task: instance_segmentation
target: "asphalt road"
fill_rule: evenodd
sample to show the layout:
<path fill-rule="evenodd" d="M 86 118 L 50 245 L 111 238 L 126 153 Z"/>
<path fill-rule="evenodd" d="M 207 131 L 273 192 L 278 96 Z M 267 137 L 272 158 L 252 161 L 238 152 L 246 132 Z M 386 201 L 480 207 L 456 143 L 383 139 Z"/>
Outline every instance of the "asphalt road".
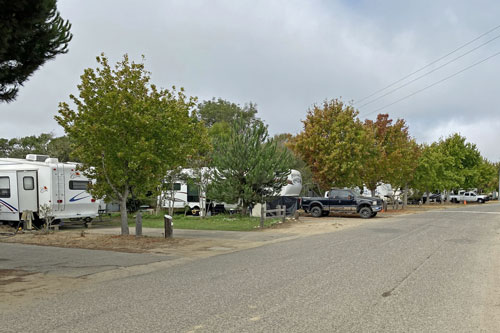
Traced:
<path fill-rule="evenodd" d="M 436 211 L 400 217 L 374 220 L 358 227 L 331 233 L 275 243 L 252 249 L 198 260 L 150 272 L 84 286 L 50 299 L 41 300 L 27 306 L 24 311 L 0 314 L 0 331 L 4 332 L 154 332 L 434 332 L 500 332 L 500 204 L 463 206 L 442 212 Z"/>
<path fill-rule="evenodd" d="M 43 273 L 76 278 L 88 276 L 97 273 L 125 267 L 129 267 L 176 259 L 174 255 L 154 255 L 116 252 L 110 251 L 88 250 L 29 245 L 10 243 L 0 243 L 0 269 L 9 269 Z"/>

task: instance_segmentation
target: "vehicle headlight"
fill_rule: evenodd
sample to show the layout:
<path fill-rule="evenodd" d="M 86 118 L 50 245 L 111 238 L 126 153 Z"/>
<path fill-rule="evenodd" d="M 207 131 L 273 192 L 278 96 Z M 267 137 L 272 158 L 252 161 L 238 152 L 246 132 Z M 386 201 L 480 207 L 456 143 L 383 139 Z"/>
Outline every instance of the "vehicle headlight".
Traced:
<path fill-rule="evenodd" d="M 377 205 L 377 201 L 373 201 L 372 204 L 373 205 Z"/>

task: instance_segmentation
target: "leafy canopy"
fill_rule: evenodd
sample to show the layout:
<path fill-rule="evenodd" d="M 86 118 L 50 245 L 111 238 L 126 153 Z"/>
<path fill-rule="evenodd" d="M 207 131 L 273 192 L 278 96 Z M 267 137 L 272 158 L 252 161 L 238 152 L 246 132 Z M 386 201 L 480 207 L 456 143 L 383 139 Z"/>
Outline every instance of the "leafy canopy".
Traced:
<path fill-rule="evenodd" d="M 195 99 L 186 96 L 182 89 L 163 90 L 150 83 L 150 76 L 142 63 L 130 62 L 127 55 L 112 68 L 103 53 L 96 59 L 100 66 L 96 69 L 89 68 L 85 70 L 78 88 L 80 92 L 79 97 L 69 96 L 76 106 L 75 111 L 66 103 L 61 103 L 56 119 L 70 137 L 74 154 L 82 163 L 82 167 L 90 177 L 97 180 L 91 191 L 98 196 L 104 196 L 125 202 L 130 193 L 140 196 L 158 188 L 167 171 L 184 164 L 189 156 L 193 154 L 204 130 L 202 124 L 190 114 L 195 105 Z M 122 209 L 122 233 L 128 233 L 128 227 Z"/>
<path fill-rule="evenodd" d="M 395 123 L 390 119 L 388 114 L 378 114 L 376 121 L 366 120 L 364 124 L 366 131 L 374 137 L 372 143 L 366 146 L 368 153 L 363 170 L 363 180 L 365 184 L 370 190 L 374 191 L 378 184 L 383 182 L 391 184 L 395 188 L 402 187 L 411 181 L 414 170 L 417 166 L 417 162 L 419 151 L 418 146 L 414 140 L 410 137 L 408 127 L 403 119 L 397 119 Z"/>
<path fill-rule="evenodd" d="M 240 105 L 218 98 L 217 101 L 214 97 L 211 101 L 204 101 L 198 105 L 198 118 L 204 122 L 207 127 L 211 127 L 218 123 L 223 123 L 230 124 L 237 120 L 242 120 L 249 124 L 259 119 L 255 117 L 257 113 L 256 105 L 252 103 L 245 104 L 242 108 Z"/>
<path fill-rule="evenodd" d="M 303 131 L 296 136 L 290 146 L 310 167 L 315 180 L 324 190 L 333 186 L 342 187 L 360 185 L 366 151 L 365 147 L 369 144 L 370 137 L 364 129 L 362 124 L 357 117 L 358 113 L 351 105 L 345 105 L 341 100 L 335 99 L 330 101 L 325 101 L 322 106 L 315 106 L 307 112 L 306 118 L 303 122 L 304 126 Z"/>

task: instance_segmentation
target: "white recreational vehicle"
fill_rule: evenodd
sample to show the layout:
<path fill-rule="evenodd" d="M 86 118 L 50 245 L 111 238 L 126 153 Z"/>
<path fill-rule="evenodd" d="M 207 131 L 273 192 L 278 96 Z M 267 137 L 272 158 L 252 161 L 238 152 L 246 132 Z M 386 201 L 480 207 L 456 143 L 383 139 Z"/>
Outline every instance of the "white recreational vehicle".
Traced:
<path fill-rule="evenodd" d="M 76 163 L 60 163 L 57 158 L 51 158 L 45 155 L 28 154 L 25 159 L 0 158 L 0 221 L 19 222 L 24 212 L 29 211 L 33 212 L 35 221 L 40 222 L 40 207 L 44 206 L 49 208 L 51 216 L 56 220 L 81 220 L 88 223 L 98 215 L 98 208 L 99 204 L 87 191 L 90 180 L 77 170 Z"/>
<path fill-rule="evenodd" d="M 207 199 L 203 195 L 200 201 L 200 196 L 198 186 L 185 180 L 193 177 L 193 169 L 184 169 L 180 172 L 183 174 L 182 180 L 180 179 L 173 184 L 173 195 L 174 193 L 173 207 L 175 210 L 186 209 L 189 207 L 190 212 L 197 214 L 200 210 L 200 202 L 206 202 L 208 211 L 218 212 L 230 211 L 237 208 L 237 204 L 233 204 L 210 202 L 207 203 Z M 301 172 L 292 169 L 287 179 L 287 185 L 284 186 L 278 196 L 288 196 L 290 197 L 299 196 L 302 188 L 302 181 Z M 172 203 L 171 197 L 172 191 L 165 191 L 161 197 L 161 208 L 169 208 Z M 202 173 L 206 174 L 209 170 L 205 167 Z"/>

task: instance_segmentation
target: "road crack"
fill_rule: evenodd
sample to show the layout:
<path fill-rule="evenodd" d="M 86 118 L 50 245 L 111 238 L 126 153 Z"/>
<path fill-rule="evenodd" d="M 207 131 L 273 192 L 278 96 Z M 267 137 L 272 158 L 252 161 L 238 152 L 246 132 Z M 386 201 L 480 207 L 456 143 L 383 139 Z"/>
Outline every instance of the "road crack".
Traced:
<path fill-rule="evenodd" d="M 391 296 L 393 292 L 394 291 L 398 288 L 409 278 L 423 266 L 436 252 L 440 250 L 444 243 L 443 243 L 438 247 L 430 254 L 417 266 L 413 269 L 391 289 L 382 293 L 381 296 L 385 298 Z"/>

